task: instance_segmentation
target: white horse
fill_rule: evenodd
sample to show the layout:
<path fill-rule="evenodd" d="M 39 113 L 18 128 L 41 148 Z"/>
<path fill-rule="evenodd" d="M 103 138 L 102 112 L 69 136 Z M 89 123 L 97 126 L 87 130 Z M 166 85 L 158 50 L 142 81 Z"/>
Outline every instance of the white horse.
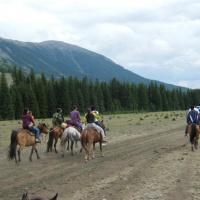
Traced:
<path fill-rule="evenodd" d="M 70 145 L 71 151 L 71 155 L 75 156 L 74 155 L 73 146 L 74 146 L 74 142 L 76 142 L 76 149 L 77 147 L 77 141 L 80 141 L 81 135 L 81 134 L 76 128 L 72 127 L 69 127 L 65 129 L 61 137 L 61 149 L 62 157 L 64 157 L 64 153 L 66 145 L 66 142 L 68 142 L 68 146 L 67 148 L 69 151 L 69 139 L 71 142 L 71 147 Z"/>

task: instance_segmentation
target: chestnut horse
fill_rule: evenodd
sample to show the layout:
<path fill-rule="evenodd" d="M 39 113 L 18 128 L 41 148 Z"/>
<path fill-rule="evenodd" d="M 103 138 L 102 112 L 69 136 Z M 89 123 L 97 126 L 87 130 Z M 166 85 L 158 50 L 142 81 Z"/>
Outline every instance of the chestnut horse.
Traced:
<path fill-rule="evenodd" d="M 81 140 L 82 148 L 86 151 L 85 158 L 85 162 L 87 162 L 90 158 L 90 154 L 89 156 L 90 150 L 90 148 L 93 143 L 93 148 L 92 159 L 96 158 L 95 157 L 95 143 L 99 142 L 100 146 L 100 150 L 102 158 L 104 156 L 102 152 L 102 135 L 99 133 L 93 128 L 87 128 L 83 130 L 81 136 Z"/>
<path fill-rule="evenodd" d="M 22 200 L 44 200 L 44 198 L 40 197 L 33 197 L 29 198 L 27 193 L 26 193 L 22 195 Z M 55 196 L 48 200 L 56 200 L 58 195 L 58 192 Z"/>
<path fill-rule="evenodd" d="M 36 148 L 37 143 L 35 141 L 35 134 L 34 134 L 28 130 L 24 129 L 19 129 L 17 130 L 13 130 L 11 134 L 11 140 L 10 145 L 8 151 L 8 158 L 12 160 L 14 157 L 16 163 L 21 161 L 21 159 L 20 155 L 22 150 L 26 147 L 32 146 L 32 147 L 30 155 L 29 160 L 32 161 L 32 156 L 34 149 L 36 153 L 38 159 L 40 158 L 38 154 L 38 152 Z M 40 124 L 36 127 L 41 131 L 39 132 L 48 134 L 48 130 L 47 127 L 45 123 L 41 123 L 43 124 Z M 17 159 L 16 153 L 17 145 L 19 145 L 20 146 L 18 150 L 17 149 L 18 155 L 18 162 Z"/>
<path fill-rule="evenodd" d="M 49 138 L 47 144 L 47 152 L 52 151 L 53 141 L 54 140 L 55 140 L 54 145 L 55 154 L 56 153 L 58 153 L 56 148 L 56 144 L 57 144 L 59 137 L 60 139 L 64 131 L 64 129 L 59 126 L 55 125 L 54 124 L 53 128 L 50 129 L 49 134 Z"/>
<path fill-rule="evenodd" d="M 195 148 L 196 149 L 197 149 L 199 136 L 200 130 L 200 129 L 199 125 L 197 125 L 193 123 L 189 125 L 188 126 L 188 130 L 187 132 L 189 133 L 191 146 L 191 150 L 194 151 L 194 146 Z"/>

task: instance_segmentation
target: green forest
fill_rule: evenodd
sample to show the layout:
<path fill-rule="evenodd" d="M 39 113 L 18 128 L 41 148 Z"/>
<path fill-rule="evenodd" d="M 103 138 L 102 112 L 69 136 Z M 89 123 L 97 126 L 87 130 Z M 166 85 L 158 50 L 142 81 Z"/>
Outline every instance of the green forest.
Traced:
<path fill-rule="evenodd" d="M 86 77 L 79 81 L 76 77 L 65 78 L 64 76 L 58 79 L 53 76 L 47 79 L 43 72 L 40 76 L 36 75 L 33 69 L 30 70 L 29 74 L 25 74 L 21 68 L 14 67 L 11 73 L 12 79 L 13 80 L 12 84 L 8 84 L 4 70 L 1 74 L 0 79 L 0 120 L 6 120 L 21 119 L 23 108 L 27 107 L 32 110 L 33 114 L 37 119 L 44 118 L 51 118 L 58 107 L 62 109 L 64 117 L 69 118 L 69 114 L 74 104 L 78 106 L 78 109 L 82 115 L 86 112 L 86 108 L 93 104 L 99 110 L 100 114 L 128 113 L 163 111 L 187 110 L 194 101 L 197 105 L 200 101 L 200 89 L 183 91 L 180 89 L 182 88 L 170 90 L 166 89 L 164 85 L 158 85 L 152 82 L 148 85 L 141 83 L 137 85 L 133 83 L 125 82 L 120 82 L 114 77 L 109 83 L 96 81 L 88 80 Z"/>

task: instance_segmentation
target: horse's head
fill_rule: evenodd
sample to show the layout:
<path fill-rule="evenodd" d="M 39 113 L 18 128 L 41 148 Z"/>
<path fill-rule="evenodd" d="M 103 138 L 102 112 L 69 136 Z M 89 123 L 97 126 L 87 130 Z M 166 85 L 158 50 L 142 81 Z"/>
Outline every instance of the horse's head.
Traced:
<path fill-rule="evenodd" d="M 38 127 L 41 133 L 45 133 L 46 134 L 49 132 L 47 127 L 45 123 L 39 123 Z"/>
<path fill-rule="evenodd" d="M 29 200 L 28 195 L 27 193 L 26 193 L 22 195 L 22 200 Z"/>
<path fill-rule="evenodd" d="M 103 118 L 100 122 L 100 123 L 105 129 L 105 126 L 103 120 Z"/>

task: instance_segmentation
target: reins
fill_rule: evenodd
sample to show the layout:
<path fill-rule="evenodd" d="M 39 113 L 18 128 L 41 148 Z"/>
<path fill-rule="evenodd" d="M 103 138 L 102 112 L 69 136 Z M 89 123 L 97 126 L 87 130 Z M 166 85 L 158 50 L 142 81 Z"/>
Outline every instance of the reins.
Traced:
<path fill-rule="evenodd" d="M 54 131 L 55 130 L 60 126 L 56 126 L 55 128 L 47 132 L 47 134 Z"/>

